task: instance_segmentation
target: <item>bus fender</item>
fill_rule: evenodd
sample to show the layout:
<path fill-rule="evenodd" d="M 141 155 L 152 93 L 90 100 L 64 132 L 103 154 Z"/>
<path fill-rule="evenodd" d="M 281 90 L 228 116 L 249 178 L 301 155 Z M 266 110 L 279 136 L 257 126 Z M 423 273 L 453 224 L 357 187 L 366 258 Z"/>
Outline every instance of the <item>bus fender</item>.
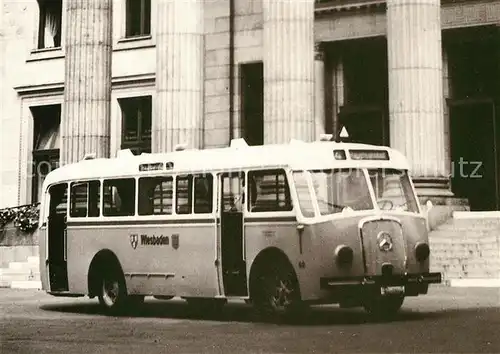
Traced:
<path fill-rule="evenodd" d="M 255 291 L 255 284 L 260 271 L 265 271 L 265 269 L 268 265 L 273 264 L 280 263 L 284 266 L 288 266 L 297 280 L 297 274 L 290 260 L 286 254 L 281 250 L 275 247 L 269 247 L 259 252 L 252 263 L 250 270 L 249 287 L 250 297 L 252 297 L 252 291 Z"/>
<path fill-rule="evenodd" d="M 91 262 L 89 267 L 88 276 L 88 293 L 90 298 L 97 296 L 99 292 L 99 285 L 100 275 L 102 274 L 103 268 L 108 268 L 111 266 L 116 266 L 119 271 L 123 272 L 121 264 L 118 259 L 114 252 L 108 249 L 104 249 L 96 253 Z"/>

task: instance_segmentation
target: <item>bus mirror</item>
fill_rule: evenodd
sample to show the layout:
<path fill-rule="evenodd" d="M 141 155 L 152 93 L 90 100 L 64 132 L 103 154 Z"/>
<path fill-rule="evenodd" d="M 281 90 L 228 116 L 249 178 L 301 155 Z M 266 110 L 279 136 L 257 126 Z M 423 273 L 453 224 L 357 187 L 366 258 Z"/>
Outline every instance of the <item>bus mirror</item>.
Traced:
<path fill-rule="evenodd" d="M 426 204 L 427 210 L 428 211 L 429 211 L 433 208 L 433 204 L 431 200 L 427 200 Z"/>

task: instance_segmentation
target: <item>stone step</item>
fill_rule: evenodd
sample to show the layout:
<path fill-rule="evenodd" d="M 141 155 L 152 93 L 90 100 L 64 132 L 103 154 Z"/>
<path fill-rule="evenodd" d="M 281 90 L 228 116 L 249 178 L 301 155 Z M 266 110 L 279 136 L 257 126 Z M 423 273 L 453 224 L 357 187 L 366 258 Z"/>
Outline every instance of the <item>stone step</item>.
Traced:
<path fill-rule="evenodd" d="M 39 257 L 37 256 L 29 256 L 27 259 L 27 263 L 33 266 L 37 266 L 38 268 L 39 264 Z"/>
<path fill-rule="evenodd" d="M 18 274 L 16 275 L 0 275 L 0 281 L 4 281 L 8 282 L 19 281 L 38 280 L 40 280 L 40 274 Z"/>
<path fill-rule="evenodd" d="M 460 278 L 456 279 L 450 279 L 448 282 L 450 287 L 496 287 L 494 288 L 500 287 L 500 278 Z"/>
<path fill-rule="evenodd" d="M 453 215 L 453 219 L 458 220 L 496 220 L 500 219 L 500 211 L 454 211 L 452 215 Z"/>
<path fill-rule="evenodd" d="M 11 282 L 2 280 L 0 278 L 0 288 L 10 288 L 11 284 Z"/>
<path fill-rule="evenodd" d="M 0 278 L 7 276 L 22 276 L 26 275 L 27 276 L 31 275 L 40 274 L 40 272 L 38 269 L 34 269 L 29 271 L 14 269 L 2 268 L 4 269 L 0 269 Z"/>
<path fill-rule="evenodd" d="M 495 219 L 470 219 L 462 218 L 456 219 L 458 218 L 453 218 L 448 221 L 440 225 L 439 227 L 448 227 L 452 226 L 459 227 L 480 226 L 484 226 L 496 228 L 500 228 L 500 219 L 493 218 Z"/>
<path fill-rule="evenodd" d="M 39 265 L 37 264 L 31 264 L 27 262 L 10 262 L 8 266 L 8 269 L 15 270 L 21 270 L 28 271 L 32 270 L 39 269 Z"/>
<path fill-rule="evenodd" d="M 467 212 L 454 214 L 454 217 L 429 233 L 429 243 L 431 250 L 430 262 L 431 268 L 442 273 L 444 279 L 494 279 L 499 278 L 500 272 L 500 213 L 474 213 Z"/>
<path fill-rule="evenodd" d="M 439 228 L 434 230 L 429 233 L 429 237 L 436 239 L 449 237 L 458 238 L 467 238 L 472 237 L 476 238 L 481 236 L 496 235 L 500 235 L 500 229 L 493 229 L 489 228 L 481 229 L 473 229 L 475 228 L 467 229 L 463 229 L 458 230 L 454 229 L 443 229 Z"/>
<path fill-rule="evenodd" d="M 18 270 L 28 270 L 38 268 L 38 265 L 27 263 L 29 262 L 10 262 L 8 267 L 9 269 Z"/>
<path fill-rule="evenodd" d="M 41 283 L 39 280 L 32 280 L 28 281 L 12 281 L 10 285 L 11 288 L 16 289 L 36 289 L 40 290 L 42 288 Z"/>

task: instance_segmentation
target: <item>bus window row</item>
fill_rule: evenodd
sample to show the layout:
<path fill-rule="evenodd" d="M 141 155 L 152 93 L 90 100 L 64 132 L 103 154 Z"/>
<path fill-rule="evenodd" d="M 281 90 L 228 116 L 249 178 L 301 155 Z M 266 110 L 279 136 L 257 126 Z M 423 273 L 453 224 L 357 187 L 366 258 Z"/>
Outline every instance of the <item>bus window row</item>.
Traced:
<path fill-rule="evenodd" d="M 102 181 L 102 191 L 100 180 L 73 182 L 69 184 L 69 215 L 74 218 L 83 217 L 97 217 L 101 215 L 109 217 L 116 216 L 125 216 L 172 215 L 174 211 L 178 215 L 212 213 L 213 209 L 214 177 L 211 173 L 202 175 L 160 176 L 129 178 L 106 179 Z M 248 172 L 249 189 L 248 211 L 255 212 L 289 211 L 293 210 L 289 187 L 284 170 L 265 170 Z M 59 213 L 65 213 L 68 200 L 66 191 L 58 194 L 58 201 L 52 200 L 51 204 L 55 206 Z M 231 200 L 238 192 L 232 187 L 228 192 L 224 191 L 223 196 L 225 201 L 231 194 Z M 240 199 L 245 200 L 246 187 L 241 190 Z M 136 197 L 137 201 L 137 214 L 136 211 Z"/>

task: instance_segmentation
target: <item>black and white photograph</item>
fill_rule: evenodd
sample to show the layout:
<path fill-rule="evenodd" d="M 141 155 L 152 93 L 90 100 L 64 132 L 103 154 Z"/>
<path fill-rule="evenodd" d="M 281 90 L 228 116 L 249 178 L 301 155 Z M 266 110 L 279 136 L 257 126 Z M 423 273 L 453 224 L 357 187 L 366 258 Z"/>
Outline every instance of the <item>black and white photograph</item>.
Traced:
<path fill-rule="evenodd" d="M 0 0 L 0 354 L 298 353 L 500 353 L 500 21 L 500 0 Z"/>

